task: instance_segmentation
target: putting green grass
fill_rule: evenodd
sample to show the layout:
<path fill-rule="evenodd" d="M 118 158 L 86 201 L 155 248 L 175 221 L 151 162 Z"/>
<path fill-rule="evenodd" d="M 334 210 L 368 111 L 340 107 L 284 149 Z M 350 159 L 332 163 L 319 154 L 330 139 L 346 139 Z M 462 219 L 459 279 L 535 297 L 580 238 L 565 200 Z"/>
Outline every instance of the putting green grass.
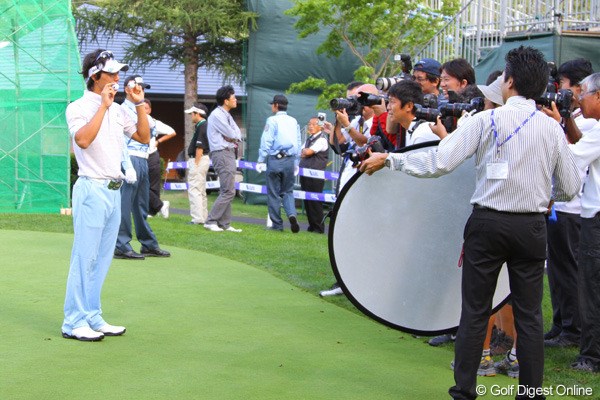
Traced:
<path fill-rule="evenodd" d="M 173 257 L 165 259 L 150 258 L 143 261 L 114 260 L 103 289 L 103 315 L 109 323 L 128 327 L 123 337 L 107 337 L 101 342 L 87 343 L 64 339 L 60 335 L 65 286 L 73 234 L 0 230 L 0 399 L 271 399 L 445 399 L 454 379 L 449 364 L 453 357 L 450 348 L 434 348 L 401 332 L 390 329 L 296 288 L 268 273 L 238 262 L 204 253 L 169 247 Z M 489 388 L 516 386 L 516 381 L 502 376 L 478 379 Z M 515 396 L 488 396 L 480 398 L 508 399 Z"/>

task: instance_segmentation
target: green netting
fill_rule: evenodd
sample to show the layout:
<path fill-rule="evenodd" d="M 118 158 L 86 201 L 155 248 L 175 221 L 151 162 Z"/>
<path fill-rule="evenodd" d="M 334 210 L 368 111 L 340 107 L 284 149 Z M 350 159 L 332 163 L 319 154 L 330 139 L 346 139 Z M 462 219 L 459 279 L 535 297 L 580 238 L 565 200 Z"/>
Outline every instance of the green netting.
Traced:
<path fill-rule="evenodd" d="M 65 119 L 65 110 L 68 103 L 82 95 L 83 81 L 78 73 L 80 62 L 70 5 L 70 0 L 2 0 L 0 4 L 0 212 L 31 213 L 35 212 L 50 213 L 70 205 L 70 140 Z"/>

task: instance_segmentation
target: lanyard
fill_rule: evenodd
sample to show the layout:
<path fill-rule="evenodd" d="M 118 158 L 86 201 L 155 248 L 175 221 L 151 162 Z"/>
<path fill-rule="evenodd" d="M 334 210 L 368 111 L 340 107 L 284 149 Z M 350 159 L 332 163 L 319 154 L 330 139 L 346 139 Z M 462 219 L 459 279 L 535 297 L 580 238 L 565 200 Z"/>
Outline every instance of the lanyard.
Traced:
<path fill-rule="evenodd" d="M 500 150 L 500 147 L 510 140 L 514 136 L 528 123 L 538 110 L 534 110 L 508 137 L 501 142 L 499 141 L 498 132 L 495 124 L 494 117 L 494 108 L 491 113 L 491 125 L 495 140 L 496 140 L 496 150 L 498 154 Z"/>

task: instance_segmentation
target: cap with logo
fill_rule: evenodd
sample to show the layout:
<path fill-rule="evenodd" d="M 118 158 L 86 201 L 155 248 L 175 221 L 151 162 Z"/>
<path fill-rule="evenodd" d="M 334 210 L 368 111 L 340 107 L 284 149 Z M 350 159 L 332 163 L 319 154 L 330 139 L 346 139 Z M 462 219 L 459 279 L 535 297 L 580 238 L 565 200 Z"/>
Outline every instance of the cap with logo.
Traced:
<path fill-rule="evenodd" d="M 126 64 L 121 63 L 114 59 L 114 55 L 111 51 L 105 50 L 100 53 L 96 58 L 95 63 L 88 71 L 88 78 L 95 74 L 101 71 L 109 73 L 117 73 L 120 71 L 127 71 L 130 67 Z"/>
<path fill-rule="evenodd" d="M 439 77 L 441 74 L 441 64 L 437 60 L 429 58 L 424 58 L 415 63 L 412 71 L 422 71 L 428 74 L 433 75 Z"/>
<path fill-rule="evenodd" d="M 128 86 L 128 83 L 132 81 L 141 86 L 145 89 L 150 89 L 151 85 L 144 83 L 143 79 L 141 76 L 137 75 L 131 75 L 133 76 L 128 76 L 125 80 L 123 85 Z"/>

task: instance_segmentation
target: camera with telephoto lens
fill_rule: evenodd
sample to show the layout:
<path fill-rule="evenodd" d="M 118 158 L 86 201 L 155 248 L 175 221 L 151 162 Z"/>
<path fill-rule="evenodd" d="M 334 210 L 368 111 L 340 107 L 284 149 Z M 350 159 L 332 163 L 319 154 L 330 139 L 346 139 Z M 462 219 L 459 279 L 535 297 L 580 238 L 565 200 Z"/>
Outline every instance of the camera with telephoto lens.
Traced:
<path fill-rule="evenodd" d="M 369 149 L 371 152 L 384 153 L 386 152 L 381 142 L 381 138 L 378 136 L 371 136 L 365 145 L 358 147 L 351 153 L 349 157 L 353 164 L 351 165 L 355 166 L 369 157 Z"/>
<path fill-rule="evenodd" d="M 347 98 L 335 98 L 330 101 L 330 107 L 333 111 L 345 109 L 348 115 L 356 115 L 360 114 L 362 107 L 358 101 L 356 96 L 351 96 Z"/>
<path fill-rule="evenodd" d="M 470 112 L 475 110 L 475 112 L 479 112 L 483 110 L 485 106 L 484 99 L 480 97 L 475 97 L 468 103 L 448 103 L 444 104 L 439 107 L 441 116 L 444 117 L 451 116 L 457 118 L 461 118 L 463 111 Z"/>
<path fill-rule="evenodd" d="M 568 89 L 561 89 L 556 92 L 545 92 L 541 97 L 536 99 L 536 104 L 540 105 L 544 107 L 551 108 L 551 103 L 554 102 L 560 114 L 563 118 L 567 118 L 570 116 L 573 97 L 572 91 Z"/>
<path fill-rule="evenodd" d="M 326 114 L 322 112 L 319 112 L 317 115 L 317 122 L 318 126 L 323 126 L 326 120 Z"/>
<path fill-rule="evenodd" d="M 387 97 L 368 93 L 364 92 L 359 92 L 359 97 L 358 95 L 357 100 L 361 106 L 366 107 L 364 106 L 371 107 L 375 105 L 381 105 L 383 99 L 387 104 L 388 99 L 387 98 Z"/>
<path fill-rule="evenodd" d="M 417 104 L 415 105 L 416 113 L 416 118 L 419 120 L 423 120 L 431 122 L 436 122 L 438 116 L 443 117 L 450 117 L 461 118 L 463 111 L 470 112 L 472 111 L 479 112 L 484 109 L 484 100 L 480 96 L 472 99 L 469 103 L 450 103 L 442 104 L 439 108 L 427 107 Z"/>
<path fill-rule="evenodd" d="M 386 91 L 393 85 L 403 80 L 412 80 L 413 78 L 410 72 L 412 69 L 412 65 L 411 56 L 407 54 L 400 54 L 399 60 L 401 64 L 401 68 L 402 72 L 396 76 L 390 77 L 385 77 L 377 78 L 375 85 L 379 90 Z"/>

